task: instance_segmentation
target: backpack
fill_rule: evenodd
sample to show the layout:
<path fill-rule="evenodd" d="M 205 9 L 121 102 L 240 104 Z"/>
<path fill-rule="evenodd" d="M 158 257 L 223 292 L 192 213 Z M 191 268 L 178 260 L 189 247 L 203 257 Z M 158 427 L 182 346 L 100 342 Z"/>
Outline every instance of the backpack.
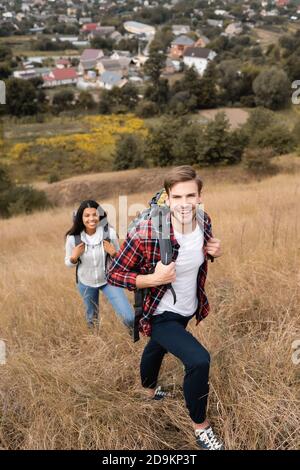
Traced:
<path fill-rule="evenodd" d="M 111 242 L 109 226 L 107 219 L 105 217 L 103 228 L 103 240 L 108 240 L 106 241 Z M 105 261 L 105 271 L 107 274 L 111 261 L 112 261 L 110 256 L 107 252 L 106 254 Z M 78 284 L 78 269 L 81 262 L 81 260 L 79 256 L 76 266 L 76 270 L 75 274 L 76 280 L 76 284 Z M 75 234 L 77 235 L 74 235 L 75 242 L 75 246 L 79 245 L 81 242 L 81 235 L 79 234 Z M 74 212 L 73 214 L 73 220 L 74 218 Z"/>
<path fill-rule="evenodd" d="M 138 225 L 143 221 L 150 220 L 151 218 L 153 228 L 158 239 L 161 258 L 161 262 L 166 265 L 170 264 L 172 261 L 172 247 L 169 235 L 168 237 L 163 237 L 163 224 L 169 211 L 169 209 L 165 202 L 167 194 L 164 188 L 156 193 L 149 203 L 149 207 L 140 213 L 129 225 L 128 232 L 132 231 Z M 139 341 L 139 322 L 143 313 L 143 306 L 145 298 L 148 293 L 148 288 L 136 289 L 134 293 L 134 299 L 135 321 L 133 333 L 133 338 L 134 342 Z M 176 294 L 171 284 L 168 284 L 166 288 L 171 290 L 175 305 L 176 301 Z"/>

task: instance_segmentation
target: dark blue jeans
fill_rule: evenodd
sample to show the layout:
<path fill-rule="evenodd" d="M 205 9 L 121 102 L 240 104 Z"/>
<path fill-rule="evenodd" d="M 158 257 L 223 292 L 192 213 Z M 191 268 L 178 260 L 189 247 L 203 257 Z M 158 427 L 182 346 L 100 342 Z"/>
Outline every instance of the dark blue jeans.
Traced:
<path fill-rule="evenodd" d="M 175 313 L 167 311 L 159 315 L 153 316 L 152 325 L 152 335 L 142 354 L 140 367 L 142 386 L 148 388 L 155 388 L 157 383 L 159 372 L 165 353 L 169 352 L 181 360 L 185 368 L 185 373 L 183 387 L 184 395 L 186 403 L 191 419 L 196 423 L 201 423 L 205 420 L 209 387 L 208 381 L 209 377 L 210 356 L 208 352 L 198 341 L 194 336 L 185 329 L 189 321 L 193 316 L 185 317 Z"/>

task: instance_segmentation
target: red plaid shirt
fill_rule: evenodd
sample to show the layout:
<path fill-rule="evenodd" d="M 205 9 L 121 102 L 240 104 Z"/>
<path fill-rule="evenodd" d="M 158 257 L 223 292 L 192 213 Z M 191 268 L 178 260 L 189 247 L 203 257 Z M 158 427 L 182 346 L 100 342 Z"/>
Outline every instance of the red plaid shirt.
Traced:
<path fill-rule="evenodd" d="M 161 260 L 160 253 L 159 242 L 158 238 L 152 236 L 152 227 L 151 220 L 146 220 L 141 222 L 133 231 L 129 232 L 119 251 L 113 261 L 108 273 L 108 282 L 113 285 L 120 287 L 126 288 L 131 291 L 137 289 L 136 284 L 136 278 L 138 274 L 146 275 L 154 272 L 157 262 Z M 212 237 L 211 220 L 207 213 L 203 212 L 203 218 L 198 222 L 204 233 L 204 251 L 205 259 L 198 272 L 197 281 L 197 287 L 198 307 L 196 313 L 196 325 L 208 315 L 210 308 L 204 287 L 207 274 L 208 258 L 214 259 L 207 254 L 206 249 L 207 240 Z M 151 316 L 154 313 L 167 289 L 166 284 L 161 286 L 149 288 L 143 304 L 143 316 L 139 324 L 139 331 L 146 336 L 151 336 Z M 176 261 L 180 247 L 174 235 L 174 232 L 169 215 L 167 222 L 170 232 L 170 239 L 173 251 L 173 261 Z"/>

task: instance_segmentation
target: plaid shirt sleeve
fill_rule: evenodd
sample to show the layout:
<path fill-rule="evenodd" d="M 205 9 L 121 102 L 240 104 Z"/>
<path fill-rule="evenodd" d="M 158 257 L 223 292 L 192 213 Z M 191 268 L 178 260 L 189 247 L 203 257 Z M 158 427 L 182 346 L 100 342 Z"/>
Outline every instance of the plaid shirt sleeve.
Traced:
<path fill-rule="evenodd" d="M 107 278 L 108 283 L 112 285 L 132 290 L 136 290 L 136 278 L 140 271 L 140 266 L 143 259 L 143 255 L 141 247 L 141 239 L 136 231 L 128 234 L 119 251 L 115 257 L 109 270 Z"/>

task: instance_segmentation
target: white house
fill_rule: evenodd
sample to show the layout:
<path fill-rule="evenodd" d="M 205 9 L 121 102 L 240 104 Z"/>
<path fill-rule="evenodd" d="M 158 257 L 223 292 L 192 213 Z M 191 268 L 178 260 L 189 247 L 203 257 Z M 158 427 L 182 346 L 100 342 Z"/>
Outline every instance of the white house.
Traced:
<path fill-rule="evenodd" d="M 188 47 L 184 52 L 183 57 L 183 61 L 186 66 L 190 68 L 190 67 L 194 66 L 197 71 L 202 76 L 207 67 L 209 61 L 213 60 L 217 54 L 215 52 L 207 48 L 193 47 Z"/>

